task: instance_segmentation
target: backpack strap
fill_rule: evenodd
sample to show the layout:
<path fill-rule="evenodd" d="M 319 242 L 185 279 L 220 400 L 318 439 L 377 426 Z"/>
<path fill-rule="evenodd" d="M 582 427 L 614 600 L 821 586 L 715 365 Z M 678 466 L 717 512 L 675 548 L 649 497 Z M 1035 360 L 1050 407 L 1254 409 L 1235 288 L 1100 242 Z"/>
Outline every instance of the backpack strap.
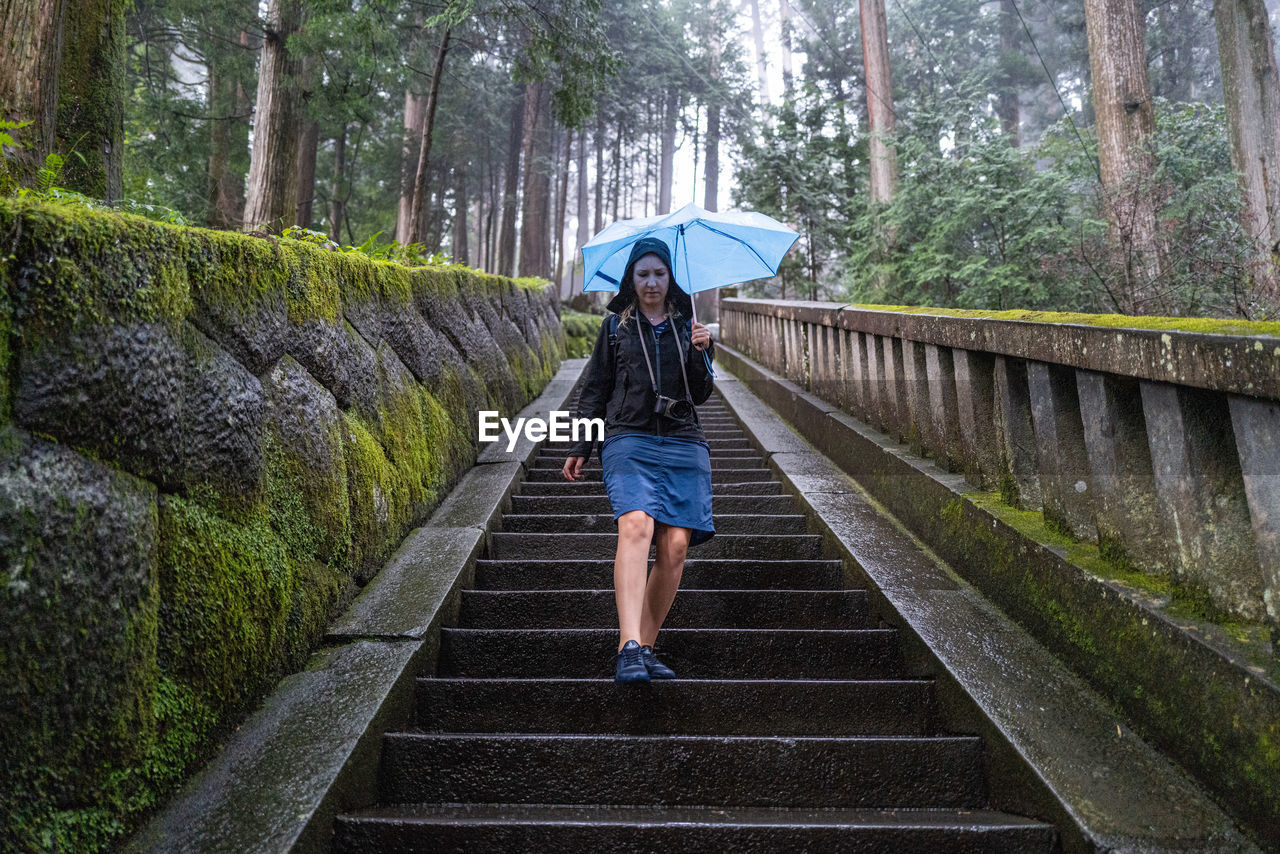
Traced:
<path fill-rule="evenodd" d="M 616 353 L 618 341 L 618 330 L 620 318 L 617 313 L 612 313 L 607 317 L 608 327 L 608 334 L 609 346 L 611 355 Z"/>

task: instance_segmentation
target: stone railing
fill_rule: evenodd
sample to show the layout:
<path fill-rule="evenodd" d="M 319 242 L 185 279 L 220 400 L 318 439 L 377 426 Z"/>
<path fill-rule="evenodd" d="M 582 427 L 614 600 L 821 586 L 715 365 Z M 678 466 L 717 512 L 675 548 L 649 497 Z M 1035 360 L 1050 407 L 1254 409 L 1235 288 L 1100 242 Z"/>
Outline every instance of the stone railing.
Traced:
<path fill-rule="evenodd" d="M 0 204 L 0 672 L 1 822 L 19 849 L 101 851 L 168 792 L 280 677 L 302 666 L 332 618 L 376 572 L 404 535 L 425 518 L 477 459 L 477 409 L 514 413 L 537 395 L 556 372 L 565 347 L 554 291 L 543 282 L 502 279 L 459 267 L 409 268 L 293 241 L 160 225 L 134 217 L 7 201 Z"/>
<path fill-rule="evenodd" d="M 828 303 L 727 299 L 721 303 L 721 335 L 726 344 L 965 478 L 977 489 L 999 489 L 1006 502 L 1021 509 L 1042 511 L 1047 522 L 1084 540 L 1097 541 L 1104 556 L 1174 581 L 1210 598 L 1215 612 L 1280 627 L 1280 325 L 1034 314 L 908 311 L 845 307 Z"/>

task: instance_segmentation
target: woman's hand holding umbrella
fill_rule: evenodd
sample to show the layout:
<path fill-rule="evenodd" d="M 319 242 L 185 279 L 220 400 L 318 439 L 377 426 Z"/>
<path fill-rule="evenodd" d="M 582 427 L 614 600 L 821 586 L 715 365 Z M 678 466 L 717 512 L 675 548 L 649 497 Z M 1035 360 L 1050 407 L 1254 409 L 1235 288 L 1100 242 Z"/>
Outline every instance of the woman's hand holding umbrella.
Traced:
<path fill-rule="evenodd" d="M 710 344 L 712 339 L 710 331 L 707 326 L 694 321 L 692 325 L 691 343 L 696 350 L 705 351 Z"/>

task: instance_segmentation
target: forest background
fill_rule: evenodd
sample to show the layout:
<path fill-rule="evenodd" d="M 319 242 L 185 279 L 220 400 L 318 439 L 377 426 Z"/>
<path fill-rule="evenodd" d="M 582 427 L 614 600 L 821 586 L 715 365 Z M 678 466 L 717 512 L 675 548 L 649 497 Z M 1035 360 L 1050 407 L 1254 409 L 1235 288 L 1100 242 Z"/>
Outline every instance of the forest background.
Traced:
<path fill-rule="evenodd" d="M 748 295 L 892 304 L 1274 318 L 1280 315 L 1274 173 L 1280 105 L 1272 26 L 1263 0 L 619 0 L 261 0 L 25 0 L 9 4 L 0 74 L 5 190 L 121 209 L 189 225 L 277 232 L 413 262 L 448 259 L 498 273 L 547 277 L 572 294 L 578 246 L 613 219 L 665 212 L 688 202 L 759 209 L 793 225 L 803 236 L 777 277 L 743 288 Z M 33 10 L 61 9 L 50 24 Z"/>

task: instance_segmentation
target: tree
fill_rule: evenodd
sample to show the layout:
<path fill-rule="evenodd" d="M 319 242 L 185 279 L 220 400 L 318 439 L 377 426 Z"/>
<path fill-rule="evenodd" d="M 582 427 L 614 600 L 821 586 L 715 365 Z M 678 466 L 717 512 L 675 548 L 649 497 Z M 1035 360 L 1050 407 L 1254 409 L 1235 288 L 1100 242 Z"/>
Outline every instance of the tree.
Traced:
<path fill-rule="evenodd" d="M 76 4 L 75 13 L 67 16 L 64 28 L 59 72 L 57 124 L 55 134 L 57 150 L 65 153 L 76 152 L 79 156 L 67 158 L 62 180 L 66 187 L 109 202 L 119 201 L 122 194 L 122 179 L 124 88 L 125 0 L 95 0 Z"/>
<path fill-rule="evenodd" d="M 260 65 L 254 127 L 254 137 L 243 221 L 245 228 L 278 231 L 296 219 L 298 169 L 297 164 L 300 141 L 300 105 L 297 85 L 299 59 L 289 47 L 290 38 L 302 25 L 303 7 L 301 0 L 269 0 Z"/>
<path fill-rule="evenodd" d="M 1250 269 L 1257 300 L 1271 313 L 1280 312 L 1280 273 L 1277 269 L 1277 253 L 1280 249 L 1280 117 L 1280 79 L 1266 7 L 1262 0 L 1216 0 L 1214 7 L 1224 97 L 1233 165 L 1238 174 L 1243 194 L 1241 224 L 1255 246 Z"/>
<path fill-rule="evenodd" d="M 433 132 L 442 76 L 451 36 L 451 25 L 446 23 L 438 47 L 433 71 L 431 89 L 427 99 L 419 144 L 419 152 L 409 216 L 409 225 L 406 237 L 402 242 L 409 243 L 421 242 L 425 239 L 424 216 Z"/>
<path fill-rule="evenodd" d="M 1113 289 L 1115 309 L 1124 313 L 1149 312 L 1160 307 L 1159 282 L 1162 266 L 1162 249 L 1155 214 L 1155 163 L 1148 144 L 1156 123 L 1147 75 L 1143 28 L 1135 0 L 1086 0 L 1085 7 L 1102 184 L 1114 267 L 1120 277 Z"/>
<path fill-rule="evenodd" d="M 866 78 L 867 106 L 870 122 L 870 189 L 872 202 L 888 204 L 893 198 L 897 172 L 895 154 L 890 140 L 894 132 L 895 119 L 889 57 L 885 8 L 883 0 L 860 0 L 860 17 L 862 29 L 862 44 Z"/>
<path fill-rule="evenodd" d="M 74 11 L 66 0 L 15 0 L 6 3 L 0 21 L 6 34 L 0 41 L 0 110 L 9 122 L 30 124 L 17 132 L 24 152 L 4 167 L 9 185 L 26 183 L 49 154 L 58 153 L 67 165 L 60 179 L 67 188 L 110 201 L 119 200 L 122 191 L 123 113 L 125 79 L 124 45 L 126 3 L 122 0 L 104 0 L 75 4 Z"/>

